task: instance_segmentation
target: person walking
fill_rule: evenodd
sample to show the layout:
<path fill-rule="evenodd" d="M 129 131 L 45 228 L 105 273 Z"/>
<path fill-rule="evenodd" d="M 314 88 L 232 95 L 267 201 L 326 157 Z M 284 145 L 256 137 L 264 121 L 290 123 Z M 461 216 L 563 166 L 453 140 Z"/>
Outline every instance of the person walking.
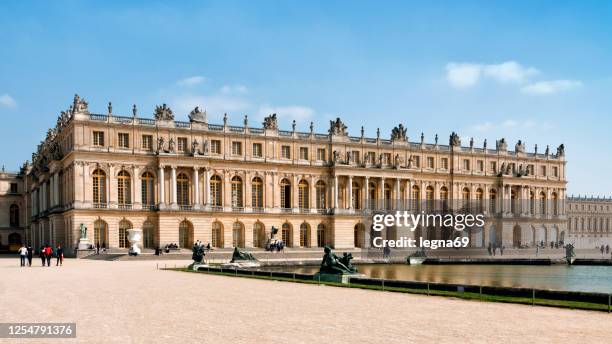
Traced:
<path fill-rule="evenodd" d="M 28 251 L 27 255 L 28 265 L 30 268 L 32 265 L 33 253 L 33 249 L 30 244 L 29 246 L 28 244 L 27 251 Z"/>
<path fill-rule="evenodd" d="M 48 244 L 45 248 L 45 255 L 47 266 L 50 267 L 51 259 L 53 254 L 53 250 L 51 246 L 49 245 Z"/>
<path fill-rule="evenodd" d="M 20 266 L 23 267 L 26 265 L 27 252 L 27 248 L 22 244 L 18 251 L 20 258 Z"/>
<path fill-rule="evenodd" d="M 63 264 L 64 255 L 64 251 L 60 244 L 58 245 L 55 251 L 56 257 L 56 266 L 62 266 Z"/>
<path fill-rule="evenodd" d="M 41 260 L 43 268 L 45 265 L 46 260 L 45 253 L 45 247 L 44 245 L 40 247 L 39 252 L 39 256 Z"/>

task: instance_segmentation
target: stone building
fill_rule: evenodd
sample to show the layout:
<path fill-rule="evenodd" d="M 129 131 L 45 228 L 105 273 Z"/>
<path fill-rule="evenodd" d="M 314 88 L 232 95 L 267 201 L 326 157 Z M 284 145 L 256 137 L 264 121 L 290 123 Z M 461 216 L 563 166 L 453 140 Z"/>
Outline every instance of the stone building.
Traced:
<path fill-rule="evenodd" d="M 279 129 L 275 113 L 266 117 L 262 127 L 251 126 L 246 115 L 242 126 L 228 125 L 227 114 L 222 124 L 209 124 L 205 112 L 196 107 L 189 115 L 189 122 L 176 121 L 171 109 L 165 104 L 154 109 L 154 118 L 140 118 L 134 105 L 132 116 L 115 116 L 110 103 L 106 114 L 90 114 L 86 100 L 75 95 L 73 103 L 58 119 L 34 154 L 28 174 L 27 200 L 32 204 L 30 215 L 32 221 L 26 237 L 33 243 L 61 243 L 70 249 L 78 242 L 80 224 L 88 227 L 87 236 L 92 242 L 114 248 L 127 248 L 126 231 L 130 228 L 143 228 L 146 248 L 176 243 L 185 248 L 198 239 L 217 247 L 262 247 L 274 226 L 288 247 L 314 247 L 328 244 L 336 248 L 368 247 L 372 234 L 366 219 L 372 211 L 402 207 L 416 208 L 437 201 L 452 208 L 460 204 L 473 204 L 487 216 L 486 230 L 468 232 L 473 247 L 484 247 L 490 243 L 507 247 L 531 245 L 535 242 L 557 240 L 565 235 L 567 221 L 564 212 L 566 163 L 563 144 L 553 153 L 549 151 L 528 153 L 520 140 L 512 151 L 503 137 L 492 147 L 476 147 L 473 140 L 463 147 L 457 134 L 451 134 L 448 143 L 426 143 L 423 134 L 418 142 L 410 142 L 402 124 L 394 128 L 389 139 L 365 137 L 363 127 L 359 136 L 350 136 L 347 128 L 339 118 L 331 122 L 327 134 L 315 133 L 313 124 L 307 132 L 297 131 L 295 123 L 290 131 Z M 419 229 L 417 233 L 428 238 L 444 236 Z"/>
<path fill-rule="evenodd" d="M 23 169 L 19 173 L 5 172 L 4 166 L 0 172 L 0 252 L 15 251 L 21 243 L 25 243 L 25 230 L 28 226 L 29 221 L 28 204 L 28 198 L 24 196 L 28 187 L 26 176 L 27 171 Z"/>
<path fill-rule="evenodd" d="M 598 247 L 609 245 L 612 246 L 612 198 L 586 197 L 572 197 L 567 197 L 567 209 L 569 237 L 566 241 L 572 243 L 578 248 L 592 249 Z"/>

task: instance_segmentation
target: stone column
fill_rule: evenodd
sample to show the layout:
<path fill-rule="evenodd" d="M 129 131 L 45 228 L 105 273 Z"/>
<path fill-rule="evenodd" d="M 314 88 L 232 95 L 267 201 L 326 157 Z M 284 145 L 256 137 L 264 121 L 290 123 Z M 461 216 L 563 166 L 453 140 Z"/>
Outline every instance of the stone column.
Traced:
<path fill-rule="evenodd" d="M 60 201 L 59 184 L 59 173 L 58 171 L 55 175 L 54 182 L 55 191 L 54 192 L 55 197 L 54 198 L 55 200 L 54 205 L 60 205 Z"/>
<path fill-rule="evenodd" d="M 193 169 L 194 170 L 193 174 L 194 196 L 194 200 L 193 209 L 200 209 L 200 198 L 199 177 L 199 167 L 194 166 Z"/>
<path fill-rule="evenodd" d="M 369 178 L 367 175 L 365 178 L 365 184 L 364 188 L 365 192 L 364 199 L 364 209 L 370 209 L 369 200 Z"/>
<path fill-rule="evenodd" d="M 176 170 L 176 166 L 172 165 L 174 166 L 171 166 L 171 182 L 170 186 L 171 202 L 171 208 L 176 209 L 178 209 L 177 198 L 177 187 Z"/>
<path fill-rule="evenodd" d="M 338 208 L 338 176 L 336 175 L 334 175 L 334 179 L 333 196 L 333 207 L 334 209 Z"/>
<path fill-rule="evenodd" d="M 396 190 L 395 194 L 396 200 L 396 210 L 400 208 L 401 198 L 400 179 L 401 178 L 397 178 L 396 181 Z"/>
<path fill-rule="evenodd" d="M 132 189 L 131 191 L 132 197 L 131 201 L 134 209 L 142 209 L 142 183 L 139 172 L 140 170 L 138 166 L 134 166 L 132 172 Z"/>
<path fill-rule="evenodd" d="M 158 205 L 159 209 L 164 209 L 166 204 L 165 197 L 165 185 L 164 166 L 162 165 L 159 166 L 158 177 L 158 187 L 159 191 L 158 200 Z"/>
<path fill-rule="evenodd" d="M 212 205 L 211 204 L 210 197 L 211 199 L 210 192 L 210 168 L 206 167 L 208 168 L 205 168 L 205 196 L 204 194 L 205 200 L 204 199 L 205 205 L 205 207 L 208 208 Z"/>
<path fill-rule="evenodd" d="M 106 186 L 106 201 L 108 205 L 109 208 L 114 208 L 116 205 L 115 199 L 113 196 L 117 193 L 113 191 L 117 190 L 111 186 L 111 183 L 115 184 L 114 183 L 114 177 L 113 179 L 114 171 L 114 167 L 111 165 L 109 168 L 109 172 L 106 177 L 107 181 Z"/>
<path fill-rule="evenodd" d="M 379 195 L 378 199 L 376 203 L 376 208 L 379 209 L 384 208 L 385 204 L 385 195 L 384 191 L 385 187 L 385 179 L 386 178 L 382 177 L 381 178 L 378 195 L 379 193 Z"/>
<path fill-rule="evenodd" d="M 349 203 L 347 208 L 350 210 L 353 210 L 353 198 L 352 179 L 352 175 L 349 175 L 348 178 L 348 201 Z"/>

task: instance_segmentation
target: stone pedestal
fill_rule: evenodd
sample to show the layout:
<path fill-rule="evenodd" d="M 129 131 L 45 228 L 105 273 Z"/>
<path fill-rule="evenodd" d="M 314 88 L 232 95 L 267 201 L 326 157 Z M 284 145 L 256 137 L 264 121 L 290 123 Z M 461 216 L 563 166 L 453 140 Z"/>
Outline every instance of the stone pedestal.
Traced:
<path fill-rule="evenodd" d="M 350 278 L 353 277 L 365 277 L 363 276 L 365 275 L 356 273 L 352 274 L 334 274 L 316 273 L 313 278 L 316 281 L 324 282 L 341 283 L 346 284 L 348 283 Z"/>
<path fill-rule="evenodd" d="M 91 249 L 91 245 L 92 245 L 88 238 L 80 238 L 79 241 L 77 249 L 80 250 L 87 250 Z"/>

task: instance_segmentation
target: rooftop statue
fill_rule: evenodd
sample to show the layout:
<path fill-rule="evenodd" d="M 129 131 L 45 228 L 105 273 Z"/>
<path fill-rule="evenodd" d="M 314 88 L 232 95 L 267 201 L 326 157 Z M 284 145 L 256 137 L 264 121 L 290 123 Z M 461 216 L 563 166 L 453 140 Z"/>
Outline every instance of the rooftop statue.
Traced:
<path fill-rule="evenodd" d="M 206 111 L 201 111 L 197 105 L 189 114 L 188 117 L 190 121 L 191 122 L 202 123 L 206 123 L 207 119 Z"/>
<path fill-rule="evenodd" d="M 352 265 L 350 261 L 354 258 L 351 253 L 344 253 L 341 258 L 334 254 L 329 246 L 325 246 L 323 259 L 321 263 L 320 270 L 320 274 L 349 274 L 357 272 L 357 268 Z"/>
<path fill-rule="evenodd" d="M 515 152 L 520 153 L 524 153 L 525 151 L 525 143 L 524 143 L 520 140 L 518 140 L 517 144 L 515 146 Z"/>
<path fill-rule="evenodd" d="M 394 141 L 406 141 L 407 139 L 407 134 L 406 136 L 407 129 L 400 122 L 400 124 L 392 129 L 391 136 L 391 140 Z"/>
<path fill-rule="evenodd" d="M 455 132 L 453 131 L 450 136 L 449 140 L 449 144 L 450 146 L 459 147 L 461 146 L 461 141 L 459 135 Z"/>
<path fill-rule="evenodd" d="M 348 135 L 347 126 L 343 123 L 339 117 L 334 121 L 330 121 L 330 127 L 329 131 L 330 135 L 333 135 L 344 136 Z"/>
<path fill-rule="evenodd" d="M 161 105 L 163 106 L 156 106 L 154 114 L 155 119 L 158 120 L 174 120 L 174 116 L 172 110 L 165 103 Z"/>
<path fill-rule="evenodd" d="M 276 130 L 278 129 L 278 122 L 277 115 L 274 113 L 264 118 L 263 126 L 265 128 L 263 129 Z"/>
<path fill-rule="evenodd" d="M 231 263 L 234 263 L 240 261 L 257 261 L 257 260 L 251 253 L 240 251 L 238 247 L 235 247 L 233 253 Z"/>
<path fill-rule="evenodd" d="M 88 102 L 86 102 L 84 98 L 82 98 L 77 94 L 76 93 L 73 100 L 72 109 L 72 113 L 84 113 L 88 112 Z"/>
<path fill-rule="evenodd" d="M 565 149 L 564 144 L 560 144 L 557 149 L 557 154 L 555 154 L 559 157 L 565 156 Z"/>
<path fill-rule="evenodd" d="M 500 140 L 496 141 L 496 149 L 499 151 L 506 151 L 507 149 L 507 143 L 505 139 L 506 138 L 501 138 Z"/>

